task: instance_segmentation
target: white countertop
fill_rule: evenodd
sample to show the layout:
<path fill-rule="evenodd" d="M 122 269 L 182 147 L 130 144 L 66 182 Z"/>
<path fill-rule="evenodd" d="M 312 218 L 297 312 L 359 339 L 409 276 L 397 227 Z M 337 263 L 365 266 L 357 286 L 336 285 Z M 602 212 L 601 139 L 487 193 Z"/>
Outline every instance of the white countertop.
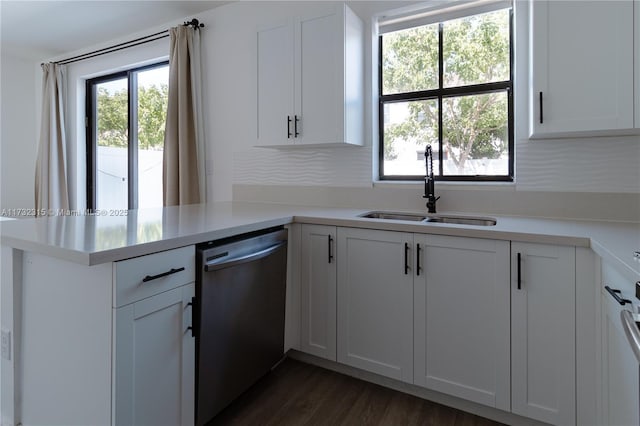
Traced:
<path fill-rule="evenodd" d="M 294 222 L 381 229 L 398 231 L 569 245 L 589 247 L 634 280 L 640 280 L 640 261 L 633 256 L 634 250 L 640 250 L 640 223 L 620 223 L 500 216 L 490 215 L 498 220 L 495 227 L 366 219 L 357 216 L 369 210 L 313 207 L 260 203 L 232 202 L 215 203 L 152 209 L 130 210 L 127 216 L 59 216 L 5 221 L 0 224 L 1 244 L 27 251 L 31 251 L 82 264 L 91 265 L 120 260 Z"/>

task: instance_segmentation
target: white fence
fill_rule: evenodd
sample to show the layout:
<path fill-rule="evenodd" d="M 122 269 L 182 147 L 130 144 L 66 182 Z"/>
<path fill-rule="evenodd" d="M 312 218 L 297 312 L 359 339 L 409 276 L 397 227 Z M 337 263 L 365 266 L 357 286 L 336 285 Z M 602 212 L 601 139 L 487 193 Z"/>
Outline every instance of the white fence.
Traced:
<path fill-rule="evenodd" d="M 99 146 L 97 152 L 97 178 L 96 209 L 126 209 L 128 196 L 128 161 L 127 148 L 107 147 Z M 138 150 L 138 208 L 162 207 L 162 170 L 163 150 Z"/>

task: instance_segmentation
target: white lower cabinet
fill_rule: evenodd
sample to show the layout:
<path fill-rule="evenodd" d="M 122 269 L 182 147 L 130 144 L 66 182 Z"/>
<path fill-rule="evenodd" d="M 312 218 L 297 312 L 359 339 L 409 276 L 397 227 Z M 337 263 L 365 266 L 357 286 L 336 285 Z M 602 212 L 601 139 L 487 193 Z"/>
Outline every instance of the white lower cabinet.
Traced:
<path fill-rule="evenodd" d="M 43 425 L 154 425 L 192 425 L 194 420 L 195 345 L 191 330 L 195 274 L 195 247 L 189 246 L 119 261 L 89 266 L 28 252 L 23 255 L 20 304 L 23 321 L 21 328 L 20 386 L 16 388 L 15 398 L 20 400 L 20 406 L 4 424 Z"/>
<path fill-rule="evenodd" d="M 300 272 L 300 286 L 301 294 L 300 307 L 301 311 L 300 324 L 300 350 L 327 359 L 336 361 L 336 259 L 335 251 L 336 239 L 336 227 L 332 226 L 312 225 L 301 225 Z"/>
<path fill-rule="evenodd" d="M 115 377 L 114 398 L 115 402 L 114 425 L 191 425 L 194 421 L 195 340 L 192 336 L 192 298 L 194 294 L 194 284 L 189 284 L 116 309 L 115 318 Z"/>
<path fill-rule="evenodd" d="M 511 248 L 511 359 L 512 413 L 556 425 L 576 425 L 576 406 L 575 297 L 575 247 L 513 242 Z"/>
<path fill-rule="evenodd" d="M 602 414 L 603 418 L 601 424 L 615 426 L 640 426 L 640 374 L 639 363 L 632 350 L 622 325 L 621 312 L 625 309 L 630 310 L 634 309 L 629 304 L 621 305 L 604 289 L 605 284 L 618 292 L 621 299 L 634 300 L 633 284 L 623 278 L 614 270 L 603 263 L 602 275 L 603 283 L 601 296 L 602 358 Z"/>
<path fill-rule="evenodd" d="M 337 265 L 337 358 L 338 362 L 409 383 L 413 383 L 413 280 L 411 248 L 414 234 L 386 231 L 345 228 L 338 228 L 337 239 L 337 253 L 339 257 Z"/>
<path fill-rule="evenodd" d="M 414 239 L 420 269 L 415 268 L 414 281 L 414 383 L 418 385 L 485 405 L 508 411 L 510 407 L 510 331 L 509 242 L 481 239 L 415 234 Z"/>
<path fill-rule="evenodd" d="M 112 425 L 189 425 L 194 423 L 195 363 L 195 343 L 192 326 L 192 304 L 195 293 L 195 246 L 186 247 L 157 253 L 113 263 L 114 288 L 113 383 L 113 410 Z"/>
<path fill-rule="evenodd" d="M 337 362 L 532 419 L 556 425 L 576 425 L 576 247 L 473 238 L 312 225 L 303 225 L 301 248 L 301 351 Z M 630 354 L 619 351 L 610 354 L 610 368 L 614 368 L 623 356 L 631 362 Z M 612 386 L 625 387 L 621 374 L 611 373 Z M 623 347 L 622 342 L 610 340 L 615 347 Z M 636 363 L 633 378 L 638 382 Z M 611 339 L 624 337 L 617 333 Z"/>

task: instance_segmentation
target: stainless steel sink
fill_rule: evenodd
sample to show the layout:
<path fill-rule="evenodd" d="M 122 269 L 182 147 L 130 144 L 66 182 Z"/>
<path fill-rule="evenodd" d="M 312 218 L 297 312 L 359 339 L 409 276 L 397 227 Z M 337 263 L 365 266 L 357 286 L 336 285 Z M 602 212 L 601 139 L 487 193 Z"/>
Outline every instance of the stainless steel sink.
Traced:
<path fill-rule="evenodd" d="M 368 218 L 387 220 L 392 220 L 433 223 L 458 224 L 464 225 L 483 226 L 495 226 L 497 222 L 496 218 L 486 217 L 448 215 L 429 215 L 417 213 L 394 212 L 388 211 L 372 211 L 360 215 L 359 217 Z"/>
<path fill-rule="evenodd" d="M 435 216 L 430 216 L 425 219 L 425 222 L 434 223 L 461 224 L 465 225 L 484 226 L 495 226 L 497 222 L 496 218 L 482 217 L 457 216 L 433 215 Z"/>
<path fill-rule="evenodd" d="M 424 220 L 428 217 L 423 214 L 419 214 L 396 212 L 373 211 L 363 214 L 359 217 L 368 218 L 391 220 L 414 221 L 419 222 Z"/>

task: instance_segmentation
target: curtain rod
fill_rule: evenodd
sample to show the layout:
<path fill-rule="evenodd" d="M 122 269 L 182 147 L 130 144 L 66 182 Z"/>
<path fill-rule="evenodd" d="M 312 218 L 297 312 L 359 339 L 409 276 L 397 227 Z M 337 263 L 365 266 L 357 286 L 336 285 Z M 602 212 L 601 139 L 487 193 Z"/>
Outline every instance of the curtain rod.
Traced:
<path fill-rule="evenodd" d="M 161 39 L 169 36 L 169 29 L 163 31 L 118 44 L 69 58 L 57 61 L 53 61 L 53 63 L 62 65 L 80 61 L 102 55 L 122 50 Z M 184 26 L 190 26 L 195 29 L 204 28 L 204 24 L 199 22 L 198 19 L 193 18 L 191 21 L 187 21 L 182 24 Z"/>

